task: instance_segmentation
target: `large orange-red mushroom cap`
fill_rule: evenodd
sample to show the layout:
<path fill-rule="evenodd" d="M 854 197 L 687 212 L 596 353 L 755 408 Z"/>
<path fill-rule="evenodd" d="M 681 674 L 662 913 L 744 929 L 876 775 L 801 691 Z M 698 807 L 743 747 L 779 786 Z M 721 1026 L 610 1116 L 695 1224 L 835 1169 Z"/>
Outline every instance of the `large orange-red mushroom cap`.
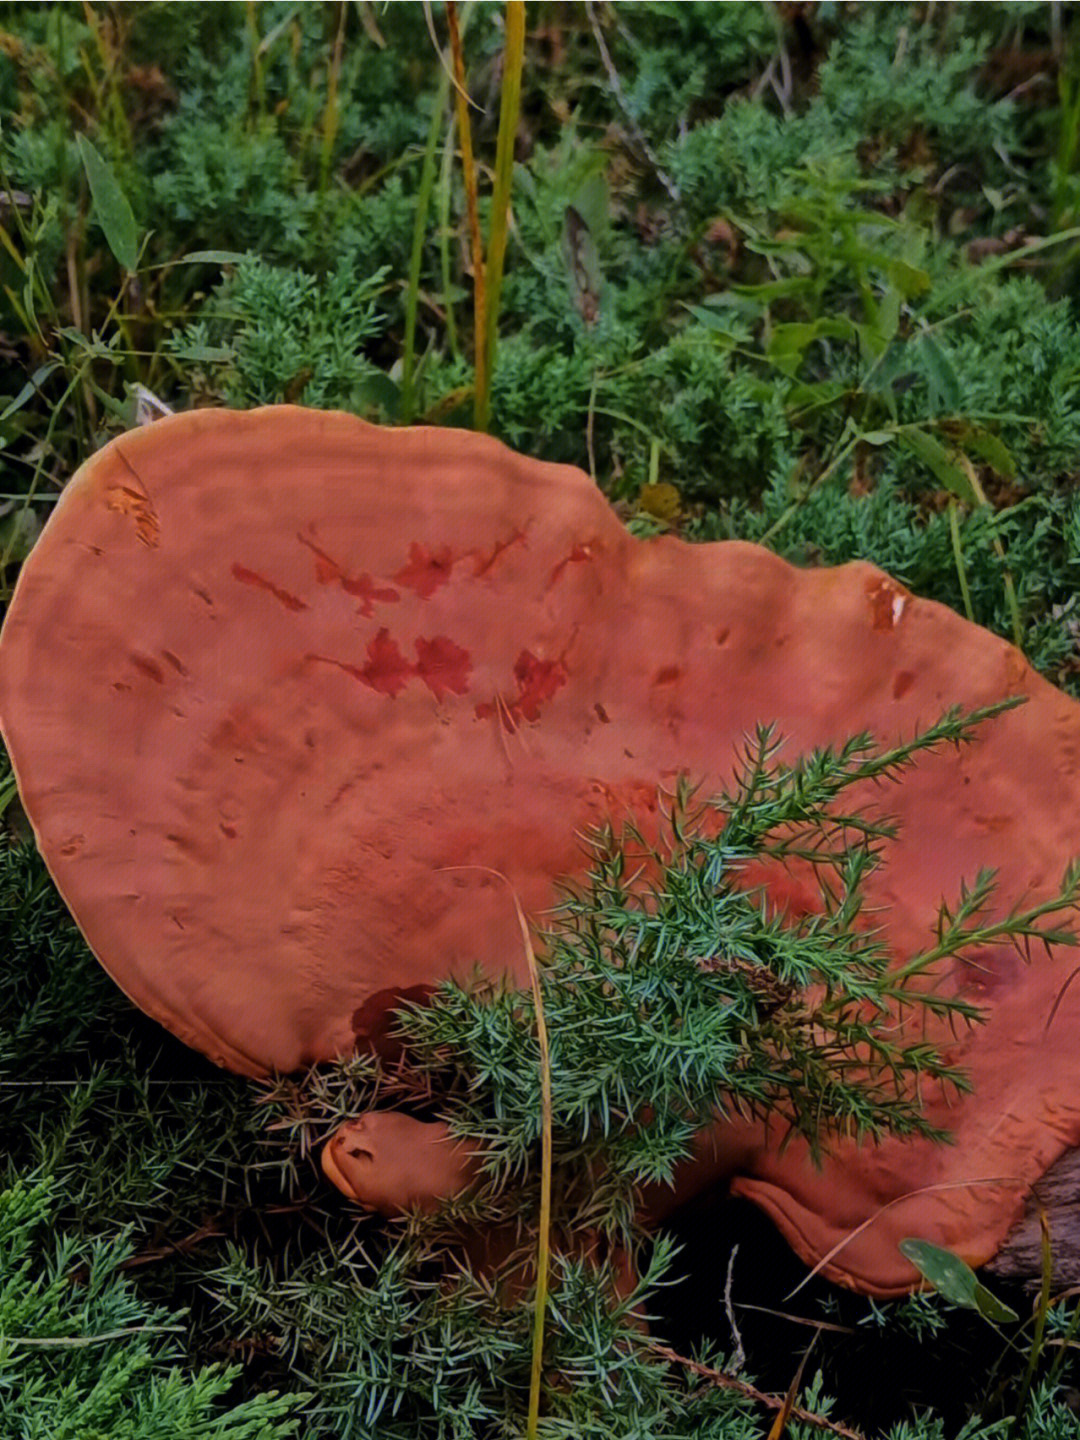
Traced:
<path fill-rule="evenodd" d="M 555 878 L 581 868 L 577 834 L 597 819 L 654 813 L 657 785 L 685 772 L 714 788 L 730 776 L 734 745 L 760 721 L 777 721 L 791 754 L 868 727 L 885 743 L 909 735 L 954 703 L 973 708 L 1023 691 L 1031 703 L 989 723 L 970 748 L 925 758 L 888 798 L 902 832 L 870 887 L 898 959 L 927 944 L 939 904 L 986 865 L 999 868 L 1001 904 L 1051 894 L 1080 840 L 1080 707 L 1034 675 L 1016 650 L 863 564 L 803 573 L 754 545 L 634 540 L 583 473 L 522 458 L 486 437 L 437 429 L 381 430 L 348 416 L 283 408 L 179 415 L 111 442 L 73 478 L 22 573 L 0 643 L 0 716 L 28 815 L 53 876 L 97 956 L 136 1003 L 219 1064 L 256 1076 L 342 1055 L 378 1033 L 396 999 L 480 966 L 525 981 L 514 905 L 500 871 L 534 918 L 553 902 Z M 811 1262 L 884 1205 L 890 1207 L 827 1266 L 833 1278 L 887 1294 L 916 1281 L 895 1241 L 916 1233 L 981 1261 L 1001 1243 L 1033 1180 L 1080 1135 L 1076 1051 L 1080 987 L 1069 987 L 1046 1029 L 1070 962 L 999 949 L 953 965 L 936 983 L 987 1006 L 987 1024 L 948 1043 L 975 1079 L 975 1093 L 952 1104 L 928 1092 L 929 1115 L 956 1132 L 955 1147 L 895 1142 L 842 1152 L 820 1175 L 797 1146 L 778 1156 L 768 1133 L 731 1124 L 717 1132 L 721 1160 Z"/>

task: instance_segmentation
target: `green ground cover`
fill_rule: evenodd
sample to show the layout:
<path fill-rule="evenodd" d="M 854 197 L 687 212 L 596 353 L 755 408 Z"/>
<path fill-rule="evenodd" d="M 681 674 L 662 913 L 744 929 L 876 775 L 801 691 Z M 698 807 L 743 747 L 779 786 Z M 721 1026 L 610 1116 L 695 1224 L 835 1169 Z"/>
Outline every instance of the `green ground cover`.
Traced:
<path fill-rule="evenodd" d="M 470 188 L 488 236 L 493 184 L 509 184 L 512 205 L 490 387 L 480 384 L 488 428 L 524 452 L 588 469 L 638 532 L 759 540 L 803 566 L 862 558 L 1018 643 L 1051 681 L 1080 696 L 1080 315 L 1080 29 L 1071 8 L 1044 4 L 529 4 L 513 160 L 497 134 L 507 86 L 508 20 L 502 5 L 461 6 L 475 171 L 459 155 L 442 6 L 266 3 L 7 4 L 0 18 L 0 580 L 5 596 L 60 490 L 82 459 L 133 421 L 139 386 L 173 407 L 291 402 L 350 410 L 383 423 L 475 423 L 477 270 L 467 237 Z M 269 1096 L 207 1067 L 130 1008 L 89 956 L 18 828 L 7 777 L 8 835 L 0 867 L 0 1432 L 14 1436 L 461 1437 L 524 1434 L 532 1315 L 439 1268 L 446 1231 L 389 1233 L 357 1220 L 322 1182 L 304 1147 L 385 1081 L 367 1062 Z M 799 1404 L 892 1439 L 1075 1436 L 1068 1305 L 1049 1310 L 1028 1378 L 1032 1325 L 1006 1342 L 930 1298 L 887 1307 L 817 1296 L 857 1337 L 827 1336 L 811 1358 Z M 768 1433 L 768 1411 L 649 1352 L 586 1265 L 559 1259 L 540 1434 L 749 1437 Z M 532 1172 L 539 1111 L 528 1009 L 486 1010 L 453 995 L 414 1028 L 419 1077 L 456 1045 L 489 1060 L 527 1111 L 501 1132 L 507 1168 Z M 946 1364 L 931 1387 L 867 1398 L 856 1372 L 889 1363 L 913 1337 Z M 769 1331 L 746 1371 L 786 1389 L 804 1340 L 781 1325 Z M 681 1262 L 663 1242 L 643 1254 L 655 1311 Z M 664 1168 L 678 1127 L 620 1161 L 629 1180 Z M 721 1316 L 697 1358 L 723 1370 L 733 1343 Z M 632 1057 L 619 1081 L 642 1093 L 657 1057 Z M 632 1230 L 626 1196 L 612 1185 L 608 1218 Z M 790 1435 L 826 1433 L 794 1418 Z"/>

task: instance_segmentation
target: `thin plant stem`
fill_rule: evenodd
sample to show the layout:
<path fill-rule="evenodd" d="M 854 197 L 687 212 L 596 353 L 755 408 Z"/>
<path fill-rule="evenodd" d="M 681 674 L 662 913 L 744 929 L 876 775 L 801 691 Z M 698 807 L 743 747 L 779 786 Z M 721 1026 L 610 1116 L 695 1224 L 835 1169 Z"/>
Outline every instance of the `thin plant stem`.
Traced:
<path fill-rule="evenodd" d="M 540 1053 L 542 1113 L 541 1158 L 541 1186 L 537 1249 L 537 1274 L 529 1400 L 525 1440 L 535 1440 L 538 1428 L 545 1320 L 550 1260 L 550 1242 L 553 1153 L 553 1108 L 550 1052 L 538 964 L 531 941 L 527 921 L 516 893 L 513 898 L 526 955 L 536 1015 L 537 1035 Z"/>
<path fill-rule="evenodd" d="M 950 498 L 948 507 L 950 533 L 956 569 L 967 619 L 974 622 L 974 612 L 963 553 L 962 542 L 959 527 L 959 508 L 955 499 Z"/>
<path fill-rule="evenodd" d="M 800 510 L 811 492 L 832 474 L 854 450 L 857 438 L 853 436 L 842 443 L 833 458 L 815 478 L 810 482 L 760 538 L 759 543 L 767 546 L 774 538 Z"/>
<path fill-rule="evenodd" d="M 683 1356 L 661 1342 L 651 1341 L 647 1347 L 655 1354 L 673 1364 L 679 1365 L 695 1376 L 721 1388 L 730 1390 L 754 1402 L 775 1410 L 780 1410 L 785 1402 L 783 1398 L 764 1393 L 736 1376 L 705 1365 L 695 1360 Z M 862 1440 L 861 1433 L 796 1405 L 790 1409 L 790 1416 L 804 1424 L 849 1440 Z"/>
<path fill-rule="evenodd" d="M 324 204 L 329 182 L 332 154 L 340 123 L 340 110 L 338 96 L 347 9 L 343 0 L 339 0 L 337 24 L 327 82 L 327 97 L 323 120 L 323 130 L 320 160 L 319 191 L 320 210 Z"/>
<path fill-rule="evenodd" d="M 993 541 L 994 548 L 1003 566 L 1003 582 L 1007 607 L 1009 611 L 1014 644 L 1019 648 L 1023 649 L 1023 629 L 1013 575 L 1007 563 L 1004 547 L 999 537 L 995 535 Z"/>
<path fill-rule="evenodd" d="M 943 959 L 955 954 L 961 944 L 966 949 L 1003 943 L 1015 938 L 1019 923 L 1026 927 L 1025 933 L 1046 943 L 1072 943 L 1064 933 L 1055 932 L 1039 935 L 1032 928 L 1037 920 L 1069 910 L 1075 909 L 1077 904 L 1076 883 L 1074 878 L 1070 883 L 1069 892 L 1018 914 L 1013 913 L 1001 921 L 992 921 L 965 931 L 958 937 L 954 936 L 928 950 L 917 955 L 900 967 L 890 971 L 888 989 L 894 991 L 913 975 L 923 973 Z"/>
<path fill-rule="evenodd" d="M 105 91 L 104 98 L 88 63 L 84 63 L 85 73 L 97 92 L 98 102 L 103 98 L 110 117 L 111 137 L 126 161 L 130 161 L 135 150 L 131 126 L 124 107 L 122 87 L 118 81 L 118 56 L 123 50 L 123 39 L 115 50 L 108 44 L 105 33 L 89 0 L 83 0 L 83 14 L 87 25 L 93 35 L 102 70 L 102 85 Z"/>
<path fill-rule="evenodd" d="M 441 72 L 427 138 L 417 196 L 407 290 L 405 300 L 405 313 L 399 417 L 400 423 L 407 425 L 412 421 L 414 404 L 415 344 L 420 280 L 428 214 L 436 176 L 436 155 L 449 93 L 449 77 L 444 66 Z M 468 10 L 461 18 L 464 31 Z"/>
<path fill-rule="evenodd" d="M 540 1056 L 541 1102 L 541 1152 L 540 1207 L 537 1243 L 537 1277 L 528 1414 L 526 1428 L 526 1440 L 536 1440 L 539 1420 L 539 1406 L 542 1372 L 544 1332 L 550 1263 L 550 1243 L 553 1160 L 553 1103 L 550 1047 L 545 1015 L 539 966 L 531 938 L 528 921 L 519 898 L 510 881 L 501 871 L 485 866 L 464 865 L 444 867 L 448 870 L 468 869 L 484 871 L 503 881 L 508 887 L 518 923 L 528 970 L 536 1017 L 537 1038 Z"/>
<path fill-rule="evenodd" d="M 260 38 L 257 14 L 257 7 L 253 0 L 246 0 L 246 19 L 251 49 L 251 71 L 249 95 L 249 110 L 253 119 L 260 122 L 265 113 L 266 96 L 264 79 L 260 55 Z"/>
<path fill-rule="evenodd" d="M 4 814 L 17 796 L 17 786 L 15 780 L 13 775 L 0 784 L 0 817 Z"/>
<path fill-rule="evenodd" d="M 1008 563 L 1004 546 L 995 529 L 992 533 L 992 543 L 1002 567 L 1005 598 L 1010 617 L 1013 640 L 1018 649 L 1023 647 L 1023 630 L 1014 580 Z M 996 512 L 994 512 L 979 480 L 974 467 L 969 459 L 962 457 L 962 463 L 974 493 L 979 503 L 991 509 L 992 518 L 996 521 Z"/>
<path fill-rule="evenodd" d="M 474 301 L 474 326 L 475 412 L 478 419 L 481 411 L 479 397 L 487 388 L 486 359 L 487 310 L 484 256 L 479 217 L 477 183 L 461 36 L 455 0 L 447 0 L 446 9 L 454 72 L 455 108 L 461 153 L 473 269 Z"/>
<path fill-rule="evenodd" d="M 452 186 L 452 169 L 454 153 L 455 123 L 452 113 L 448 125 L 439 182 L 438 199 L 438 227 L 441 274 L 447 343 L 454 360 L 462 359 L 452 296 L 452 276 L 450 246 L 450 202 Z"/>
<path fill-rule="evenodd" d="M 638 123 L 627 97 L 604 37 L 602 27 L 597 16 L 594 0 L 585 0 L 585 7 L 601 59 L 608 78 L 610 91 L 621 109 L 629 133 L 634 143 L 653 168 L 657 178 L 675 204 L 680 204 L 681 198 L 678 188 L 663 168 L 657 155 Z"/>
<path fill-rule="evenodd" d="M 39 449 L 39 458 L 24 498 L 24 502 L 19 513 L 29 508 L 35 496 L 45 464 L 52 435 L 61 416 L 66 413 L 67 401 L 83 385 L 89 362 L 84 360 L 71 378 L 53 409 Z M 17 526 L 13 525 L 0 558 L 0 575 L 5 573 L 11 560 L 18 533 Z M 4 598 L 9 598 L 6 585 L 4 587 Z"/>
<path fill-rule="evenodd" d="M 1035 1309 L 1035 1323 L 1024 1376 L 1022 1380 L 1009 1431 L 1010 1438 L 1016 1435 L 1025 1414 L 1044 1346 L 1046 1323 L 1051 1304 L 1052 1258 L 1049 1221 L 1045 1208 L 1040 1201 L 1039 1206 L 1041 1265 L 1041 1279 L 1039 1296 Z"/>
<path fill-rule="evenodd" d="M 494 367 L 497 338 L 497 326 L 509 222 L 510 203 L 513 179 L 514 147 L 519 117 L 525 34 L 525 0 L 508 0 L 505 13 L 505 41 L 500 108 L 487 262 L 487 309 L 485 331 L 484 385 L 477 384 L 476 401 L 476 425 L 478 430 L 487 430 L 490 416 L 490 385 Z"/>
<path fill-rule="evenodd" d="M 1063 1368 L 1070 1349 L 1080 1328 L 1080 1302 L 1074 1306 L 1067 1328 L 1056 1337 L 1058 1348 L 1045 1379 L 1049 1387 L 1057 1382 Z M 1063 1297 L 1058 1297 L 1055 1305 L 1063 1303 Z M 1076 1292 L 1070 1291 L 1067 1296 L 1072 1295 Z"/>
<path fill-rule="evenodd" d="M 595 448 L 595 409 L 598 381 L 595 371 L 591 383 L 587 412 L 586 435 L 586 443 L 590 477 L 595 483 L 597 480 L 597 472 Z"/>

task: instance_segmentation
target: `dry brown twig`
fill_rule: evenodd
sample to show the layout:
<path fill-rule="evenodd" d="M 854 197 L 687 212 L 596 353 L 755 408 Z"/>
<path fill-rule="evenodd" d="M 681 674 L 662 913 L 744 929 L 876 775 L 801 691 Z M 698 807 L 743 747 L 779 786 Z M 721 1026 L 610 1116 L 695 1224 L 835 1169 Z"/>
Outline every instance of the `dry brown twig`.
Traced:
<path fill-rule="evenodd" d="M 785 1403 L 785 1397 L 769 1395 L 735 1377 L 680 1355 L 669 1347 L 658 1342 L 653 1342 L 648 1346 L 654 1353 L 671 1362 L 682 1366 L 693 1374 L 722 1388 L 733 1390 L 744 1397 L 775 1411 L 780 1411 Z M 841 1437 L 845 1440 L 866 1440 L 861 1432 L 810 1412 L 797 1405 L 790 1410 L 791 1417 L 810 1426 Z"/>

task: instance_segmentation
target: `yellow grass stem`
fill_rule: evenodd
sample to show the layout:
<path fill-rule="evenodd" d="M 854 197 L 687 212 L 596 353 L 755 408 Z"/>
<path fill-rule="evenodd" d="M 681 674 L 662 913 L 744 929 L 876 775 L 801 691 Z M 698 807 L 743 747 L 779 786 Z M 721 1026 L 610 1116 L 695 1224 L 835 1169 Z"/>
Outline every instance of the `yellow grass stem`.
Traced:
<path fill-rule="evenodd" d="M 1034 1329 L 1025 1372 L 1021 1385 L 1009 1431 L 1010 1440 L 1018 1433 L 1026 1412 L 1044 1347 L 1046 1324 L 1051 1304 L 1051 1289 L 1053 1272 L 1050 1221 L 1045 1207 L 1036 1196 L 1040 1226 L 1041 1246 L 1041 1279 L 1040 1290 L 1034 1313 Z"/>
<path fill-rule="evenodd" d="M 505 39 L 499 125 L 496 150 L 495 174 L 487 258 L 484 385 L 476 384 L 476 429 L 487 431 L 490 412 L 490 383 L 494 368 L 501 289 L 510 215 L 515 141 L 519 117 L 525 34 L 525 0 L 508 0 L 505 13 Z"/>
<path fill-rule="evenodd" d="M 974 611 L 964 558 L 962 540 L 959 528 L 959 511 L 956 499 L 950 496 L 948 504 L 948 513 L 950 533 L 956 571 L 961 591 L 966 616 L 969 621 L 974 622 Z"/>

